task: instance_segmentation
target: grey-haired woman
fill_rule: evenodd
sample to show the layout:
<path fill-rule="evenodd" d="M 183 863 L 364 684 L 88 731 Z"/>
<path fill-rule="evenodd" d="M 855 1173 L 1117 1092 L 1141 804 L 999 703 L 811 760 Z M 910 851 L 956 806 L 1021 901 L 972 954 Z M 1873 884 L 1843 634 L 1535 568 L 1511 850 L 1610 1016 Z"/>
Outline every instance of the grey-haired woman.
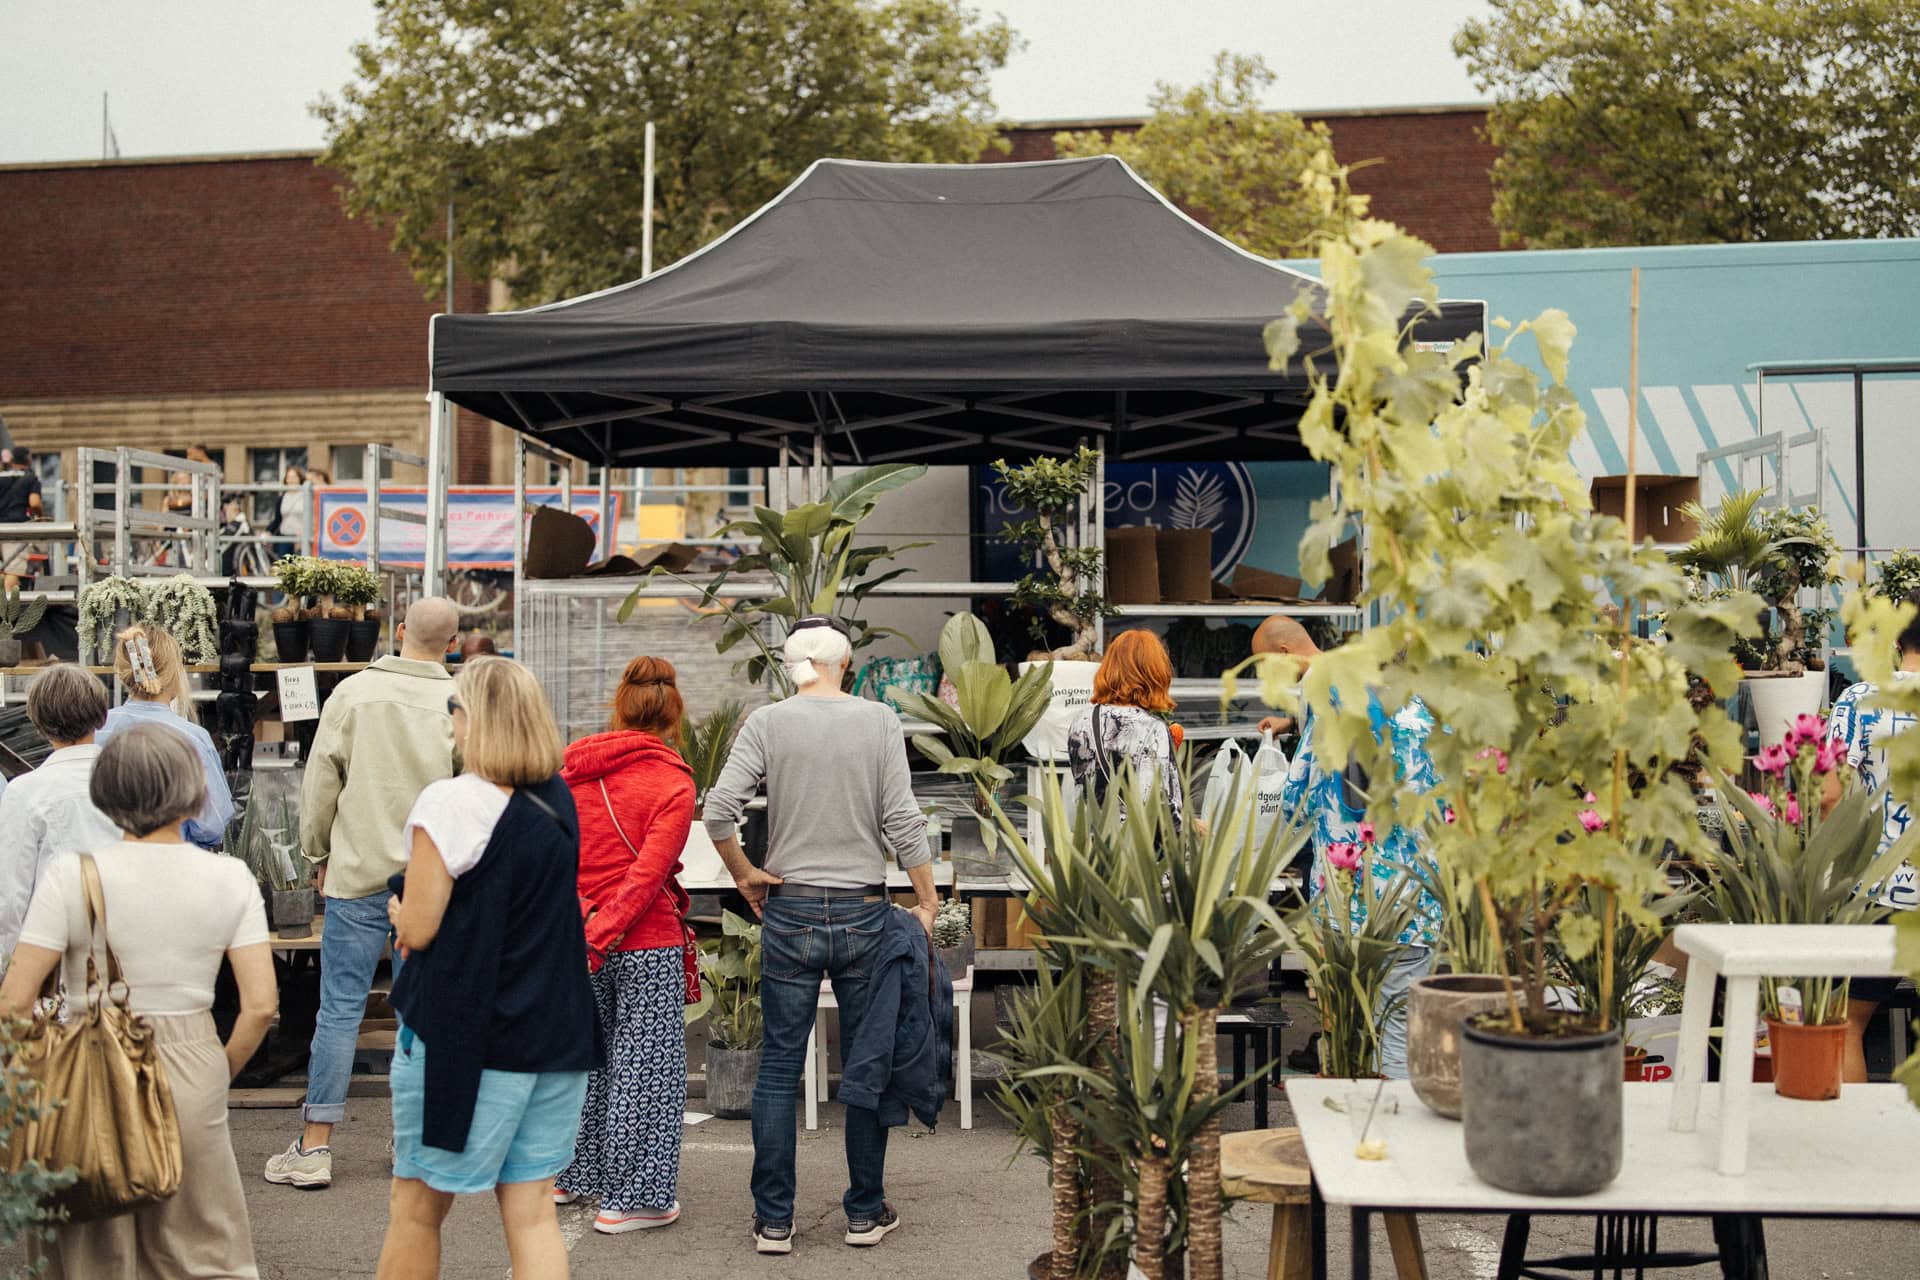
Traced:
<path fill-rule="evenodd" d="M 257 1049 L 276 1011 L 277 993 L 264 910 L 254 879 L 241 861 L 200 850 L 187 842 L 181 827 L 203 804 L 206 783 L 196 753 L 183 737 L 159 725 L 140 725 L 119 732 L 101 751 L 90 781 L 91 802 L 124 832 L 121 842 L 53 859 L 42 874 L 0 993 L 0 1014 L 24 1013 L 55 968 L 64 964 L 69 992 L 83 990 L 89 937 L 81 858 L 93 859 L 104 895 L 106 940 L 124 969 L 131 1006 L 151 1024 L 176 1108 L 183 1156 L 183 1181 L 176 1196 L 127 1215 L 59 1227 L 51 1246 L 33 1246 L 49 1262 L 49 1274 L 74 1280 L 134 1280 L 147 1277 L 257 1278 L 248 1216 L 227 1122 L 227 1085 Z M 223 958 L 230 960 L 239 990 L 241 1011 L 223 1047 L 211 1018 L 214 982 Z"/>

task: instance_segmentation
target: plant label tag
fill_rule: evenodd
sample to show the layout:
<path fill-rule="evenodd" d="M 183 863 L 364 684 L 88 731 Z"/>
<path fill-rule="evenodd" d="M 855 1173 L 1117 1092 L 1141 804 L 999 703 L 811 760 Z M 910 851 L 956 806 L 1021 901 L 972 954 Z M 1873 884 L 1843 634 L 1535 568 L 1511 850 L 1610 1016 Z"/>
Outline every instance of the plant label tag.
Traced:
<path fill-rule="evenodd" d="M 1775 986 L 1783 1023 L 1797 1025 L 1804 1021 L 1802 996 L 1797 986 L 1782 983 Z"/>
<path fill-rule="evenodd" d="M 283 724 L 317 720 L 320 713 L 315 669 L 311 665 L 284 668 L 277 672 L 278 691 Z"/>

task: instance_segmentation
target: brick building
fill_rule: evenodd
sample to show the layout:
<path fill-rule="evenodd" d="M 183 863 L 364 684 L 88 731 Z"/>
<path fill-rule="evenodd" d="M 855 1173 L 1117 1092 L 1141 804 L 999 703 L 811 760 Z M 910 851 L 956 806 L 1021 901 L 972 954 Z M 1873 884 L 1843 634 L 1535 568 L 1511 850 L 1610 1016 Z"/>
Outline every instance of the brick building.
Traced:
<path fill-rule="evenodd" d="M 427 324 L 441 302 L 425 300 L 382 226 L 345 217 L 336 194 L 337 176 L 315 165 L 313 152 L 0 166 L 0 410 L 16 440 L 39 452 L 61 451 L 71 480 L 74 447 L 126 445 L 177 452 L 198 441 L 216 449 L 232 482 L 277 477 L 285 462 L 301 457 L 345 480 L 359 476 L 368 440 L 425 453 Z M 1322 114 L 1342 161 L 1381 160 L 1355 174 L 1355 188 L 1373 193 L 1375 213 L 1401 222 L 1446 252 L 1497 248 L 1488 175 L 1494 152 L 1479 136 L 1484 108 L 1440 107 Z M 507 433 L 463 412 L 455 456 L 455 479 L 463 484 L 506 480 Z M 1010 160 L 1051 157 L 1053 133 L 1065 128 L 1133 128 L 1137 119 L 1009 125 Z M 455 296 L 460 310 L 484 310 L 494 297 L 486 284 L 464 283 Z"/>

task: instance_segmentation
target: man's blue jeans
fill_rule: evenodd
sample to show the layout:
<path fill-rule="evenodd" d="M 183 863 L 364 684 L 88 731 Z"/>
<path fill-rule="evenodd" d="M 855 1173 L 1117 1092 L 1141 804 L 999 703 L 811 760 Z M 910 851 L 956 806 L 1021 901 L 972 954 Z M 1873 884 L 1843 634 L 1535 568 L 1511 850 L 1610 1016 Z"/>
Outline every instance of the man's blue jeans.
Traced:
<path fill-rule="evenodd" d="M 1408 1014 L 1407 1003 L 1413 983 L 1431 972 L 1434 959 L 1433 948 L 1411 944 L 1401 949 L 1382 986 L 1380 999 L 1385 1016 L 1381 1020 L 1379 1065 L 1382 1076 L 1392 1080 L 1408 1079 L 1407 1038 Z"/>
<path fill-rule="evenodd" d="M 376 969 L 387 948 L 390 925 L 388 917 L 389 892 L 353 899 L 327 898 L 321 944 L 321 986 L 319 1010 L 308 1063 L 309 1084 L 302 1120 L 337 1125 L 344 1117 L 354 1055 Z M 393 959 L 395 977 L 401 962 L 396 952 Z"/>
<path fill-rule="evenodd" d="M 892 906 L 887 900 L 769 897 L 763 908 L 761 994 L 765 1040 L 752 1105 L 752 1129 L 755 1152 L 751 1186 L 757 1218 L 773 1226 L 791 1224 L 794 1212 L 797 1091 L 802 1074 L 808 1037 L 814 1025 L 822 976 L 830 978 L 838 1006 L 842 1045 L 853 1042 L 868 1007 L 870 965 Z M 887 1131 L 872 1108 L 846 1107 L 845 1142 L 850 1184 L 842 1203 L 849 1219 L 872 1218 L 883 1210 Z"/>

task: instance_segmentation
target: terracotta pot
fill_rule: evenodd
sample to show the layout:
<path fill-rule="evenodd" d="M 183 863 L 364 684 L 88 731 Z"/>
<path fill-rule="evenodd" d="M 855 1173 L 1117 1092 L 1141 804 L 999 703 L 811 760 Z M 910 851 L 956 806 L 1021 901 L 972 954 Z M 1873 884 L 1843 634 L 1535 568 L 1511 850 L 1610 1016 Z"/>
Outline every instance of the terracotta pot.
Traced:
<path fill-rule="evenodd" d="M 1451 974 L 1422 978 L 1413 984 L 1408 1003 L 1408 1074 L 1416 1095 L 1431 1109 L 1449 1119 L 1461 1118 L 1460 1034 L 1463 1020 L 1473 1014 L 1501 1009 L 1506 1003 L 1504 979 L 1489 975 Z"/>
<path fill-rule="evenodd" d="M 1624 1056 L 1624 1082 L 1640 1082 L 1644 1080 L 1646 1063 L 1648 1056 L 1646 1050 L 1628 1046 Z"/>
<path fill-rule="evenodd" d="M 1767 1019 L 1776 1093 L 1789 1098 L 1817 1101 L 1840 1098 L 1847 1023 L 1843 1022 L 1812 1026 L 1782 1023 Z"/>

